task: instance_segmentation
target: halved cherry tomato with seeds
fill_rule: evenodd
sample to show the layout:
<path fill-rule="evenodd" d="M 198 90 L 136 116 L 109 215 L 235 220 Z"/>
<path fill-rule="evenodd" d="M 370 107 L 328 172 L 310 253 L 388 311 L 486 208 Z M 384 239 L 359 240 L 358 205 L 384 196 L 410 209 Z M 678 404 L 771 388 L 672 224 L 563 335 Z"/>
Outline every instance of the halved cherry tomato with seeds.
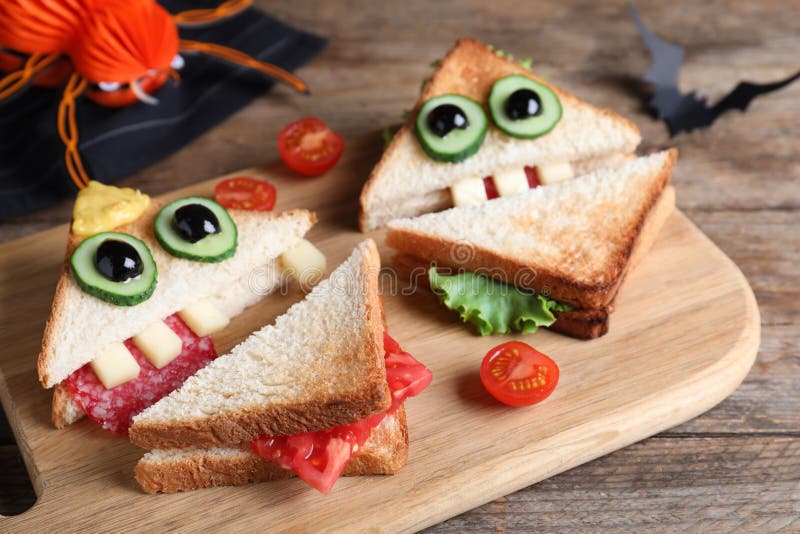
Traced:
<path fill-rule="evenodd" d="M 553 360 L 527 344 L 517 341 L 510 341 L 493 348 L 486 354 L 480 369 L 481 381 L 490 394 L 502 403 L 513 406 L 528 406 L 542 401 L 552 393 L 558 383 L 559 375 L 559 368 Z"/>
<path fill-rule="evenodd" d="M 264 211 L 271 211 L 275 205 L 277 193 L 275 187 L 267 181 L 242 176 L 225 179 L 217 184 L 215 188 L 215 200 L 225 208 Z"/>
<path fill-rule="evenodd" d="M 333 167 L 341 157 L 344 146 L 344 140 L 339 134 L 329 129 L 323 121 L 315 118 L 304 118 L 288 125 L 282 129 L 278 136 L 278 148 L 282 159 L 289 168 L 302 175 L 311 177 L 321 175 Z"/>

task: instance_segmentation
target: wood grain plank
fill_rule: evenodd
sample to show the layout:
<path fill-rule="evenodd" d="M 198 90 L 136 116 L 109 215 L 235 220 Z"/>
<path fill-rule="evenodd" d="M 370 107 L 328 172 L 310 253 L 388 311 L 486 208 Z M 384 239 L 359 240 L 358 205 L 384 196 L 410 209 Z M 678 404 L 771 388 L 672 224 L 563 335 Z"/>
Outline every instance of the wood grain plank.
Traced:
<path fill-rule="evenodd" d="M 797 531 L 800 527 L 800 443 L 798 437 L 757 437 L 738 436 L 721 439 L 701 438 L 652 438 L 498 500 L 428 529 L 428 533 L 452 533 L 476 531 L 515 532 L 604 532 L 613 531 L 640 532 L 758 532 Z"/>
<path fill-rule="evenodd" d="M 800 355 L 797 350 L 800 345 L 800 330 L 794 325 L 762 326 L 762 341 L 756 362 L 742 385 L 728 398 L 712 410 L 671 430 L 678 433 L 700 433 L 706 435 L 721 434 L 776 433 L 791 433 L 800 434 Z"/>
<path fill-rule="evenodd" d="M 800 210 L 761 210 L 754 212 L 726 211 L 689 211 L 690 218 L 737 263 L 747 277 L 756 295 L 765 325 L 800 325 L 800 288 L 798 272 L 800 261 Z"/>

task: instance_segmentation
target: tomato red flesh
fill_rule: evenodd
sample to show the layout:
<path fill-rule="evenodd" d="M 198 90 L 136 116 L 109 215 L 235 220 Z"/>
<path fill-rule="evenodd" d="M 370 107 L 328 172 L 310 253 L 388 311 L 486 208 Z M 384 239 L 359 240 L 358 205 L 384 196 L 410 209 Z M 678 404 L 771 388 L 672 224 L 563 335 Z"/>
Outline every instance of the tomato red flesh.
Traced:
<path fill-rule="evenodd" d="M 274 207 L 277 195 L 275 187 L 269 182 L 248 177 L 241 176 L 226 179 L 219 182 L 215 188 L 215 200 L 223 206 L 229 209 L 239 209 L 261 211 L 271 211 Z"/>
<path fill-rule="evenodd" d="M 537 168 L 535 167 L 526 166 L 524 169 L 528 182 L 529 188 L 535 188 L 541 185 L 538 175 Z"/>
<path fill-rule="evenodd" d="M 495 185 L 493 176 L 486 176 L 483 180 L 486 195 L 488 200 L 492 200 L 501 197 Z M 535 167 L 526 166 L 524 169 L 529 188 L 535 188 L 540 186 L 541 184 L 538 177 L 537 168 Z"/>
<path fill-rule="evenodd" d="M 395 340 L 385 333 L 384 337 L 387 381 L 392 395 L 392 406 L 385 412 L 377 414 L 348 425 L 344 425 L 327 430 L 280 437 L 260 437 L 252 442 L 253 451 L 260 456 L 275 462 L 283 468 L 292 470 L 303 480 L 316 489 L 327 494 L 341 474 L 350 458 L 361 449 L 372 431 L 386 416 L 394 413 L 408 397 L 417 395 L 429 385 L 432 379 L 432 374 L 424 365 L 402 350 Z"/>
<path fill-rule="evenodd" d="M 483 361 L 480 370 L 480 376 L 483 384 L 489 393 L 502 403 L 513 406 L 528 406 L 542 401 L 552 393 L 558 383 L 559 369 L 556 363 L 550 358 L 527 344 L 517 341 L 511 341 L 495 347 L 488 352 Z"/>
<path fill-rule="evenodd" d="M 486 194 L 488 200 L 499 198 L 499 194 L 497 190 L 492 176 L 489 176 L 485 178 L 484 177 L 483 181 Z"/>
<path fill-rule="evenodd" d="M 334 166 L 341 157 L 344 146 L 344 140 L 339 134 L 329 129 L 323 121 L 315 118 L 306 118 L 289 124 L 280 131 L 278 138 L 278 148 L 282 159 L 289 168 L 301 175 L 312 177 L 321 175 Z"/>

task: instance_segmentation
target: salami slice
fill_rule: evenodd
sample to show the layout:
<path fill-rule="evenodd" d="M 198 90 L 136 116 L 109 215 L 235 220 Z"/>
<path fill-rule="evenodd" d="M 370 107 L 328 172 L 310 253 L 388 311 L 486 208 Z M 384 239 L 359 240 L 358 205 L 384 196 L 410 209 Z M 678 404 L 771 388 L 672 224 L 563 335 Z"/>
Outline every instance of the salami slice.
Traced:
<path fill-rule="evenodd" d="M 399 347 L 395 340 L 386 333 L 384 339 L 387 382 L 392 395 L 392 406 L 385 412 L 376 414 L 351 424 L 320 431 L 303 433 L 290 436 L 270 437 L 262 436 L 252 442 L 252 448 L 255 453 L 276 463 L 286 469 L 290 469 L 311 486 L 324 493 L 328 493 L 350 459 L 364 444 L 375 427 L 387 416 L 395 412 L 408 397 L 415 396 L 427 387 L 432 379 L 432 374 L 425 366 Z"/>
<path fill-rule="evenodd" d="M 68 390 L 76 402 L 90 418 L 107 430 L 118 433 L 126 433 L 134 416 L 181 386 L 186 379 L 218 356 L 211 337 L 198 337 L 191 330 L 176 314 L 166 318 L 164 322 L 181 338 L 183 344 L 182 353 L 167 365 L 160 369 L 155 368 L 130 339 L 126 340 L 125 344 L 140 366 L 139 376 L 135 379 L 110 389 L 105 388 L 88 363 L 67 378 L 65 382 Z"/>

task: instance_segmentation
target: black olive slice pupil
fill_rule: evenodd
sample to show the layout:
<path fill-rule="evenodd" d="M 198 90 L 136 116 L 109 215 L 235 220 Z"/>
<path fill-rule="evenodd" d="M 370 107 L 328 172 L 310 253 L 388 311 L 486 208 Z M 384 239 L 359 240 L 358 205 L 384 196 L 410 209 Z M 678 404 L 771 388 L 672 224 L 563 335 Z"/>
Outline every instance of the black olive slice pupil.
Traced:
<path fill-rule="evenodd" d="M 444 137 L 454 129 L 468 129 L 469 123 L 466 114 L 461 108 L 454 104 L 442 104 L 437 106 L 428 114 L 427 121 L 430 130 L 436 135 L 440 137 Z"/>
<path fill-rule="evenodd" d="M 125 282 L 141 275 L 143 271 L 144 267 L 142 260 L 138 252 L 131 244 L 115 239 L 107 239 L 100 244 L 95 253 L 94 261 L 98 272 L 105 278 L 113 282 Z"/>
<path fill-rule="evenodd" d="M 505 108 L 506 114 L 510 120 L 521 120 L 541 114 L 542 111 L 541 100 L 538 94 L 533 90 L 526 88 L 522 88 L 513 92 L 506 101 Z"/>
<path fill-rule="evenodd" d="M 209 235 L 219 233 L 220 229 L 219 221 L 215 214 L 207 207 L 201 204 L 187 204 L 177 209 L 173 216 L 172 224 L 173 228 L 180 238 L 190 243 L 195 243 L 200 240 Z"/>

